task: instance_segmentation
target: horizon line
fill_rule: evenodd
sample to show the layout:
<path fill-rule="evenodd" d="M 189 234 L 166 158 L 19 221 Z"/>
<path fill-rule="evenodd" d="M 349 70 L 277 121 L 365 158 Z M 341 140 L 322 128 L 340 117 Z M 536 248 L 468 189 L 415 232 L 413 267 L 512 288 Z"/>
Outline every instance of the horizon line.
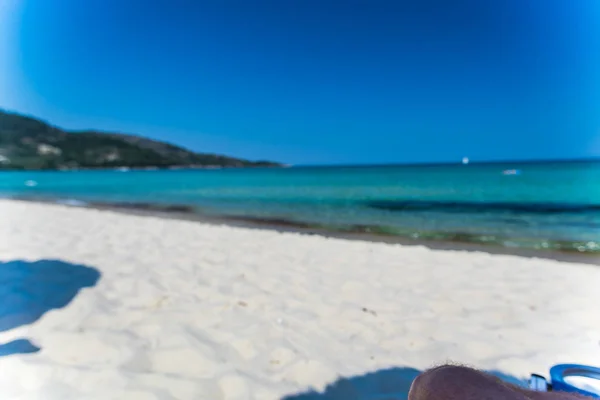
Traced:
<path fill-rule="evenodd" d="M 395 166 L 404 167 L 419 166 L 417 167 L 440 166 L 460 166 L 467 167 L 470 165 L 483 165 L 506 164 L 538 164 L 561 163 L 579 163 L 600 162 L 600 156 L 594 156 L 590 157 L 562 158 L 534 159 L 514 159 L 492 160 L 480 160 L 474 161 L 470 160 L 468 164 L 464 164 L 462 160 L 454 161 L 426 162 L 412 162 L 404 163 L 400 162 L 384 163 L 331 164 L 286 164 L 291 168 L 317 168 L 334 167 L 341 168 L 364 167 L 391 167 Z"/>

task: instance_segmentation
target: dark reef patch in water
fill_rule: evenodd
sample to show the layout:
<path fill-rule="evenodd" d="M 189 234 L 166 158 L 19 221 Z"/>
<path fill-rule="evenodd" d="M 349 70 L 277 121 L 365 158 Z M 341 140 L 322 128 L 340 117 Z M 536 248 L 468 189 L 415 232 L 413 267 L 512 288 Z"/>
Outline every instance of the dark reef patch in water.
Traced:
<path fill-rule="evenodd" d="M 367 207 L 389 211 L 410 212 L 433 212 L 460 213 L 473 213 L 496 212 L 541 214 L 553 214 L 576 213 L 600 212 L 600 205 L 596 204 L 554 203 L 529 203 L 507 202 L 471 202 L 437 201 L 399 200 L 392 200 L 388 201 L 372 201 L 366 202 Z"/>

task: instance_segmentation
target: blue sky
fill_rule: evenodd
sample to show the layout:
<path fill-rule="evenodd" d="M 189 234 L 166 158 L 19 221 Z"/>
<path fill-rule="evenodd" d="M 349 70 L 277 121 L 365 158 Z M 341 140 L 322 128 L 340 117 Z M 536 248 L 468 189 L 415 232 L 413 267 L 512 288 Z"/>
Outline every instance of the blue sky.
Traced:
<path fill-rule="evenodd" d="M 236 0 L 152 0 L 0 0 L 0 107 L 35 115 L 62 127 L 74 129 L 90 128 L 135 133 L 180 144 L 198 151 L 216 152 L 255 159 L 271 159 L 298 164 L 436 162 L 460 160 L 464 155 L 476 160 L 600 157 L 600 5 L 597 0 L 426 0 L 418 1 Z"/>

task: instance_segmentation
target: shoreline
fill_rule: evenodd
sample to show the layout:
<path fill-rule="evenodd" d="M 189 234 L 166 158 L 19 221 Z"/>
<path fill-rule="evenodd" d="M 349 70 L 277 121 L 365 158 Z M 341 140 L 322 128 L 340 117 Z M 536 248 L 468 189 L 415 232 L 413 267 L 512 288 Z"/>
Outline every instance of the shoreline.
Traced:
<path fill-rule="evenodd" d="M 270 230 L 278 232 L 288 232 L 354 241 L 364 241 L 376 243 L 398 244 L 403 246 L 422 247 L 433 250 L 480 252 L 492 255 L 504 255 L 554 260 L 559 262 L 580 263 L 600 266 L 600 254 L 596 252 L 581 252 L 551 249 L 538 249 L 502 246 L 494 243 L 476 243 L 467 241 L 414 238 L 377 232 L 369 232 L 370 226 L 354 226 L 358 229 L 344 231 L 329 229 L 325 227 L 281 218 L 266 218 L 246 216 L 215 216 L 198 213 L 196 207 L 180 204 L 134 203 L 73 202 L 25 198 L 14 198 L 8 200 L 57 205 L 70 208 L 84 208 L 110 211 L 130 215 L 196 222 L 202 224 L 227 226 L 259 230 Z"/>

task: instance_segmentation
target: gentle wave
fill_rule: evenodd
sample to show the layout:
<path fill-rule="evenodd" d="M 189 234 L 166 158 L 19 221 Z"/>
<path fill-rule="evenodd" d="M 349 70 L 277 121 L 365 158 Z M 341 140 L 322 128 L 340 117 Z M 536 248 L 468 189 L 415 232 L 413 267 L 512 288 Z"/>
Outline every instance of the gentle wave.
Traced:
<path fill-rule="evenodd" d="M 84 207 L 88 205 L 86 202 L 74 199 L 59 199 L 61 200 L 57 200 L 56 203 L 59 204 L 77 207 Z"/>

